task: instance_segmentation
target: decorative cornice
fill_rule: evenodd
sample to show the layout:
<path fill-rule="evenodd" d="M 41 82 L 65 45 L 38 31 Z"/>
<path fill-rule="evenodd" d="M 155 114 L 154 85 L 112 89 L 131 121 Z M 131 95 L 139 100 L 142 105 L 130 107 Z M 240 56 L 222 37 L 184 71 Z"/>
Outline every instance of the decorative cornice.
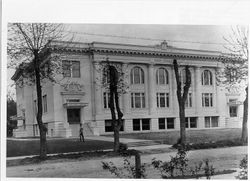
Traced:
<path fill-rule="evenodd" d="M 72 42 L 71 44 L 63 45 L 63 43 L 57 42 L 51 46 L 50 45 L 50 49 L 55 51 L 59 51 L 79 53 L 85 53 L 90 54 L 88 53 L 105 54 L 110 54 L 124 56 L 143 56 L 158 57 L 182 59 L 197 59 L 201 60 L 203 59 L 208 60 L 217 61 L 222 59 L 222 54 L 221 52 L 213 51 L 199 50 L 191 49 L 182 49 L 170 47 L 171 48 L 162 49 L 150 46 L 133 45 L 125 44 L 99 43 L 101 42 L 86 43 Z"/>

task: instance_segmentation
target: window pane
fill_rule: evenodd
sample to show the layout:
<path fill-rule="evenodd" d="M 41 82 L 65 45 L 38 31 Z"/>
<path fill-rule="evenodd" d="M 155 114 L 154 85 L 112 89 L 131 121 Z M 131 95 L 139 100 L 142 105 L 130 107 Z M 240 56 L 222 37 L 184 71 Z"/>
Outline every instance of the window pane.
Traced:
<path fill-rule="evenodd" d="M 210 101 L 209 98 L 209 94 L 206 93 L 205 96 L 205 107 L 209 107 L 210 102 L 209 104 Z"/>
<path fill-rule="evenodd" d="M 165 129 L 165 118 L 160 118 L 158 119 L 159 129 Z"/>
<path fill-rule="evenodd" d="M 197 128 L 197 118 L 195 117 L 190 117 L 190 128 Z"/>
<path fill-rule="evenodd" d="M 165 102 L 165 94 L 164 93 L 160 93 L 160 107 L 166 107 Z"/>
<path fill-rule="evenodd" d="M 47 95 L 44 95 L 42 98 L 43 114 L 44 113 L 48 112 L 47 111 Z"/>
<path fill-rule="evenodd" d="M 218 117 L 212 117 L 212 127 L 218 127 Z"/>
<path fill-rule="evenodd" d="M 189 128 L 189 120 L 186 116 L 185 120 L 185 124 L 186 128 Z"/>
<path fill-rule="evenodd" d="M 112 132 L 113 131 L 112 120 L 105 120 L 105 132 Z"/>
<path fill-rule="evenodd" d="M 106 97 L 106 93 L 103 93 L 103 98 L 104 104 L 104 108 L 107 108 L 107 103 L 106 100 L 107 102 Z"/>
<path fill-rule="evenodd" d="M 135 108 L 141 108 L 141 102 L 140 97 L 140 93 L 135 93 Z"/>
<path fill-rule="evenodd" d="M 210 97 L 210 107 L 214 106 L 213 105 L 213 94 L 211 92 Z"/>
<path fill-rule="evenodd" d="M 211 72 L 209 71 L 210 84 L 211 85 L 213 85 L 213 77 Z"/>
<path fill-rule="evenodd" d="M 70 61 L 68 61 L 64 60 L 65 61 L 62 61 L 63 75 L 65 77 L 71 77 L 71 73 L 70 66 L 71 68 L 70 64 Z"/>
<path fill-rule="evenodd" d="M 140 67 L 141 78 L 141 82 L 139 83 L 144 84 L 144 72 Z"/>
<path fill-rule="evenodd" d="M 189 93 L 189 107 L 192 107 L 192 93 Z"/>
<path fill-rule="evenodd" d="M 167 129 L 174 129 L 174 118 L 167 118 Z"/>
<path fill-rule="evenodd" d="M 139 131 L 140 129 L 140 119 L 133 119 L 133 130 L 135 131 Z"/>
<path fill-rule="evenodd" d="M 142 119 L 142 130 L 150 130 L 150 119 Z"/>
<path fill-rule="evenodd" d="M 230 117 L 237 117 L 237 106 L 231 106 L 229 107 Z"/>
<path fill-rule="evenodd" d="M 210 128 L 210 117 L 205 117 L 205 128 Z"/>
<path fill-rule="evenodd" d="M 157 93 L 157 107 L 159 107 L 159 93 Z"/>
<path fill-rule="evenodd" d="M 165 84 L 165 72 L 163 71 L 166 71 L 162 68 L 160 68 L 159 71 L 159 84 Z"/>
<path fill-rule="evenodd" d="M 167 96 L 166 98 L 167 100 L 166 99 L 167 107 L 169 107 L 169 94 L 167 92 L 166 96 Z"/>
<path fill-rule="evenodd" d="M 72 61 L 72 76 L 75 77 L 80 77 L 80 62 L 78 61 Z"/>
<path fill-rule="evenodd" d="M 131 107 L 134 108 L 134 95 L 135 94 L 131 93 Z"/>
<path fill-rule="evenodd" d="M 145 108 L 145 96 L 143 92 L 142 94 L 142 98 L 141 96 L 142 102 L 142 108 Z"/>
<path fill-rule="evenodd" d="M 208 73 L 209 73 L 206 69 L 204 72 L 204 85 L 209 85 L 209 80 Z"/>
<path fill-rule="evenodd" d="M 132 70 L 134 70 L 134 84 L 139 84 L 140 82 L 139 68 L 137 67 L 136 67 Z"/>

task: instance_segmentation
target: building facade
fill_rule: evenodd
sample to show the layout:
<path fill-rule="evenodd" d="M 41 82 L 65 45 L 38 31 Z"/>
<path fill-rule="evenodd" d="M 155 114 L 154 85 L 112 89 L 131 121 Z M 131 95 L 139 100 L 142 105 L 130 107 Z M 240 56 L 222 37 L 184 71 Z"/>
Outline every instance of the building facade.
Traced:
<path fill-rule="evenodd" d="M 59 55 L 62 62 L 62 75 L 58 75 L 61 80 L 59 85 L 48 81 L 43 83 L 43 121 L 48 129 L 47 136 L 56 137 L 63 137 L 78 136 L 80 124 L 83 124 L 85 135 L 90 135 L 111 134 L 113 129 L 111 119 L 111 114 L 109 108 L 109 93 L 99 84 L 102 77 L 100 70 L 102 63 L 108 57 L 110 62 L 118 67 L 124 74 L 124 81 L 128 86 L 126 93 L 120 95 L 120 105 L 121 109 L 124 114 L 124 121 L 121 129 L 121 133 L 152 132 L 178 130 L 180 129 L 179 117 L 179 110 L 176 92 L 176 83 L 173 65 L 173 58 L 178 61 L 182 85 L 185 80 L 185 73 L 184 66 L 189 64 L 191 75 L 191 85 L 186 103 L 186 129 L 213 129 L 241 127 L 242 114 L 243 110 L 242 101 L 242 97 L 237 91 L 227 92 L 221 87 L 216 85 L 216 72 L 220 67 L 218 60 L 222 56 L 222 52 L 187 49 L 182 49 L 169 46 L 164 41 L 161 45 L 155 46 L 145 46 L 125 44 L 99 43 L 101 42 L 85 43 L 70 43 L 65 46 L 65 42 L 52 42 L 48 47 L 50 56 Z M 17 117 L 23 117 L 18 123 L 18 128 L 14 133 L 16 137 L 35 136 L 39 136 L 39 131 L 36 119 L 36 93 L 35 86 L 30 86 L 26 85 L 22 87 L 16 87 L 17 105 Z M 17 70 L 12 79 L 18 82 L 21 77 Z"/>

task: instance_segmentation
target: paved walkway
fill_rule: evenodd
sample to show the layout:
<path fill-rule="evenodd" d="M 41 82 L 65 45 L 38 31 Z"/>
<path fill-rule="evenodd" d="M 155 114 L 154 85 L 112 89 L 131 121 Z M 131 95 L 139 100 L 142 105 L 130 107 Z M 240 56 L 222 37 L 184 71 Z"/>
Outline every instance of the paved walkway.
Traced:
<path fill-rule="evenodd" d="M 123 159 L 119 157 L 113 157 L 111 158 L 99 158 L 88 160 L 83 160 L 79 159 L 70 161 L 45 163 L 38 164 L 7 167 L 6 170 L 7 177 L 29 177 L 33 178 L 40 177 L 72 178 L 116 178 L 107 171 L 103 170 L 101 162 L 103 161 L 108 162 L 112 161 L 116 165 L 120 168 L 123 162 Z M 197 150 L 193 150 L 188 153 L 188 159 L 190 160 L 190 164 L 192 165 L 206 158 L 210 160 L 216 170 L 219 171 L 231 169 L 238 170 L 234 168 L 239 168 L 239 162 L 244 156 L 247 152 L 247 146 L 239 146 L 241 147 L 221 148 L 213 149 Z M 153 158 L 159 159 L 163 161 L 169 160 L 171 156 L 175 156 L 176 152 L 169 153 L 164 153 L 148 155 L 141 155 L 142 163 L 151 163 Z M 147 178 L 161 179 L 160 174 L 156 170 L 151 167 L 147 167 L 146 170 Z M 212 179 L 235 179 L 235 177 L 238 173 L 236 172 L 231 174 L 219 175 L 213 176 Z"/>
<path fill-rule="evenodd" d="M 114 140 L 114 138 L 113 137 L 103 136 L 85 136 L 85 139 L 93 140 L 97 140 L 113 142 Z M 148 140 L 136 139 L 120 138 L 120 142 L 125 143 L 140 142 L 151 141 L 153 140 Z M 7 140 L 24 141 L 24 140 L 26 141 L 39 140 L 39 138 L 7 138 Z M 80 137 L 75 137 L 63 138 L 59 137 L 57 138 L 53 138 L 47 137 L 47 140 L 55 140 L 59 139 L 57 140 L 64 139 L 77 139 Z"/>

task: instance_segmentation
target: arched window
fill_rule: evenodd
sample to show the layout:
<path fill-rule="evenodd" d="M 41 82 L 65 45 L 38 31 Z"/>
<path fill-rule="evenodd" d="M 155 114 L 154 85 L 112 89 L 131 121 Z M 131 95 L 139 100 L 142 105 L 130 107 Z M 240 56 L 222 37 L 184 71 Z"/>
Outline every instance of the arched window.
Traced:
<path fill-rule="evenodd" d="M 166 69 L 164 68 L 159 68 L 156 73 L 156 83 L 158 84 L 162 84 L 160 85 L 164 84 L 168 84 L 168 73 Z"/>
<path fill-rule="evenodd" d="M 202 80 L 202 85 L 212 85 L 213 83 L 213 79 L 211 71 L 207 70 L 204 70 L 202 73 L 201 82 Z"/>
<path fill-rule="evenodd" d="M 182 85 L 185 85 L 186 81 L 186 73 L 185 68 L 183 69 L 179 72 L 179 78 L 181 82 Z M 191 84 L 192 82 L 192 75 L 191 77 Z M 189 69 L 190 73 L 191 75 L 191 72 Z"/>
<path fill-rule="evenodd" d="M 131 71 L 130 75 L 131 83 L 132 84 L 144 84 L 144 70 L 143 72 L 142 68 L 138 67 L 134 67 Z"/>

